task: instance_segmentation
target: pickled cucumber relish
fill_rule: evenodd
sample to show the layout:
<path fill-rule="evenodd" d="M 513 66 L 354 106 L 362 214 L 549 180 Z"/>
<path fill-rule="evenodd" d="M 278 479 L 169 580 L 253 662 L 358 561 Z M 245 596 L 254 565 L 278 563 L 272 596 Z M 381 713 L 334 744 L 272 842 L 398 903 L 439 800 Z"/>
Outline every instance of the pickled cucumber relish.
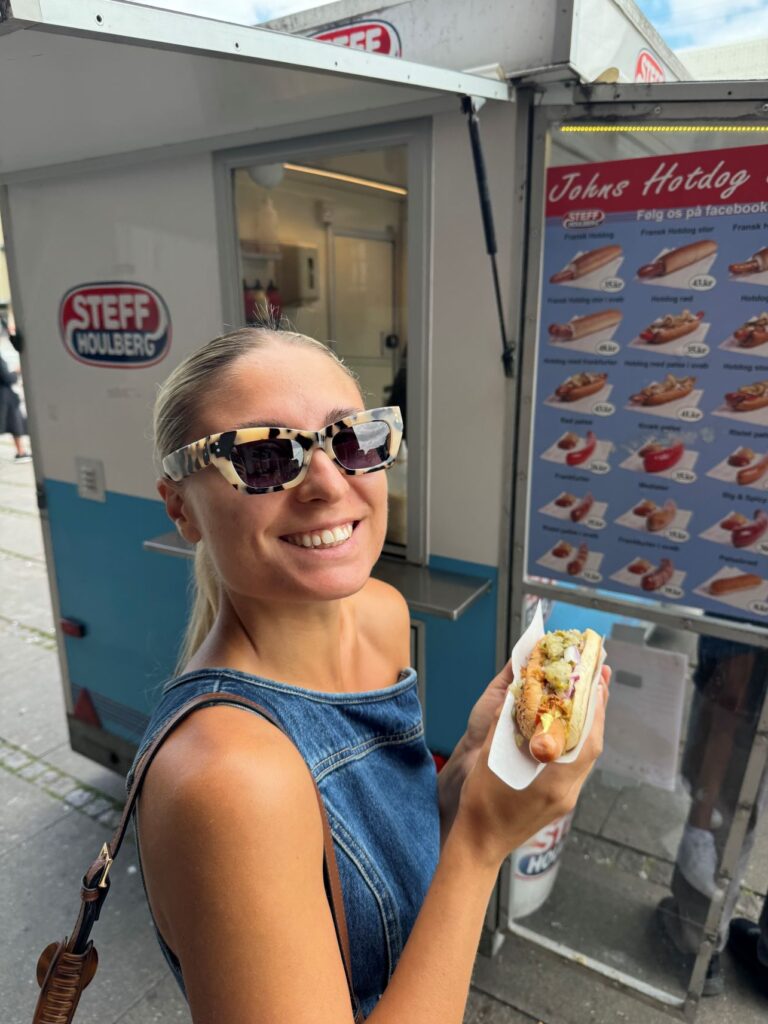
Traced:
<path fill-rule="evenodd" d="M 557 692 L 565 693 L 570 690 L 575 681 L 574 674 L 575 666 L 579 663 L 584 641 L 582 633 L 577 630 L 559 630 L 546 633 L 539 643 L 547 661 L 542 667 L 544 677 L 548 685 Z"/>

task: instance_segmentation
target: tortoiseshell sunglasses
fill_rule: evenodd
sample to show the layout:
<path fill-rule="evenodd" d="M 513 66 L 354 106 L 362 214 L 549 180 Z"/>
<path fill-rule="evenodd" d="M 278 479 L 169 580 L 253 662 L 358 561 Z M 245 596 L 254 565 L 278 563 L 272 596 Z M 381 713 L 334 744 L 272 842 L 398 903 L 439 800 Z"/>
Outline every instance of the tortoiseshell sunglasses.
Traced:
<path fill-rule="evenodd" d="M 361 475 L 388 468 L 394 463 L 402 439 L 403 427 L 400 409 L 396 406 L 376 408 L 351 415 L 328 425 L 317 432 L 286 427 L 254 426 L 214 434 L 180 448 L 162 459 L 163 470 L 171 480 L 178 481 L 212 464 L 239 491 L 249 494 L 269 493 L 296 487 L 306 476 L 314 450 L 319 447 L 346 475 Z"/>

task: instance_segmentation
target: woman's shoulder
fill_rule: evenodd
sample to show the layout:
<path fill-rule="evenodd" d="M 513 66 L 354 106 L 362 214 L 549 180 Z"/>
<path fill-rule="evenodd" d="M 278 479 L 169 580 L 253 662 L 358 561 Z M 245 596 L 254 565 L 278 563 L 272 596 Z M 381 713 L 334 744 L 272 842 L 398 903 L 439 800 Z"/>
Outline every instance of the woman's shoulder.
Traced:
<path fill-rule="evenodd" d="M 363 634 L 378 651 L 387 652 L 399 671 L 410 663 L 410 613 L 406 600 L 395 587 L 372 576 L 358 595 L 358 619 Z"/>

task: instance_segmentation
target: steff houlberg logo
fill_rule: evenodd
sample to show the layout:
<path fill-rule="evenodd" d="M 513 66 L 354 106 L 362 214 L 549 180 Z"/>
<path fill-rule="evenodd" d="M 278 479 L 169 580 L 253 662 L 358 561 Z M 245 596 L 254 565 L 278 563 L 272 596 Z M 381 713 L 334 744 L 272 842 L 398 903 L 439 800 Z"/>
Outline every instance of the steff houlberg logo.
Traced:
<path fill-rule="evenodd" d="M 167 356 L 171 342 L 171 326 L 169 310 L 161 296 L 149 286 L 131 282 L 96 282 L 77 286 L 65 294 L 60 305 L 59 324 L 62 340 L 67 350 L 74 358 L 89 365 L 134 368 L 152 365 Z"/>

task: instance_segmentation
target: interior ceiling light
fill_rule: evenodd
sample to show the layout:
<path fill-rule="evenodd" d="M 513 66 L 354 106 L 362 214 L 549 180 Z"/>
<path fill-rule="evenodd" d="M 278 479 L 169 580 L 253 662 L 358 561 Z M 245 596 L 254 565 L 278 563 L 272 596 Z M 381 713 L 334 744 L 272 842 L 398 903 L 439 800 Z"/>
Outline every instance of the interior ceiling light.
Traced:
<path fill-rule="evenodd" d="M 325 169 L 291 163 L 284 163 L 283 167 L 287 170 L 323 178 L 357 185 L 401 196 L 407 196 L 407 189 L 365 178 Z"/>

